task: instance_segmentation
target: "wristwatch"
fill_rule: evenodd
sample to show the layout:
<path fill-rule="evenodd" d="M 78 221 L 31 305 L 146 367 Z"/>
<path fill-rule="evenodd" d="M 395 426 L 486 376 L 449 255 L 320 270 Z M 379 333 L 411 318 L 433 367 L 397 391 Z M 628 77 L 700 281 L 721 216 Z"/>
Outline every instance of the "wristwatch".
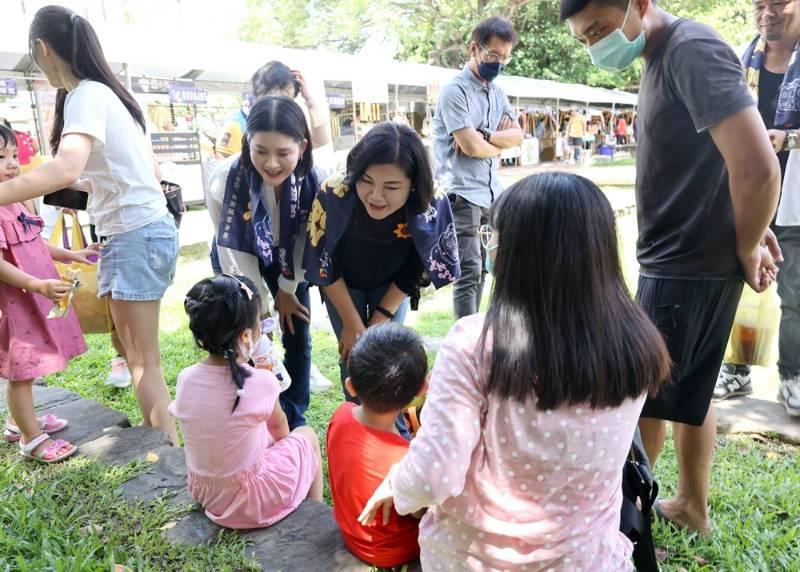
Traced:
<path fill-rule="evenodd" d="M 490 140 L 492 133 L 491 131 L 485 128 L 478 128 L 477 131 L 482 134 L 483 137 L 486 142 L 490 142 Z"/>
<path fill-rule="evenodd" d="M 783 150 L 793 150 L 797 148 L 800 144 L 797 131 L 788 131 L 785 140 L 783 147 Z"/>

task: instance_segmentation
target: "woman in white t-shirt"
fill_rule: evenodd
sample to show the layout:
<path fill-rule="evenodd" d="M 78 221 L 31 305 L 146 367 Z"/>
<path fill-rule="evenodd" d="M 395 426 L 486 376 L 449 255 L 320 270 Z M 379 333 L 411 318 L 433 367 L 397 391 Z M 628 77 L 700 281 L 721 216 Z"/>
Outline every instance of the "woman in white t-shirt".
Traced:
<path fill-rule="evenodd" d="M 90 178 L 92 197 L 89 206 L 100 239 L 99 296 L 109 295 L 111 311 L 131 372 L 144 423 L 165 432 L 177 444 L 175 426 L 167 411 L 170 399 L 161 368 L 158 332 L 160 301 L 174 276 L 178 249 L 177 232 L 155 173 L 154 159 L 145 130 L 145 119 L 139 106 L 117 79 L 105 59 L 95 31 L 86 19 L 63 7 L 49 6 L 37 11 L 30 28 L 30 53 L 52 86 L 58 89 L 54 122 L 50 143 L 55 159 L 22 176 L 0 184 L 0 204 L 8 204 L 48 194 L 75 184 L 80 177 Z"/>

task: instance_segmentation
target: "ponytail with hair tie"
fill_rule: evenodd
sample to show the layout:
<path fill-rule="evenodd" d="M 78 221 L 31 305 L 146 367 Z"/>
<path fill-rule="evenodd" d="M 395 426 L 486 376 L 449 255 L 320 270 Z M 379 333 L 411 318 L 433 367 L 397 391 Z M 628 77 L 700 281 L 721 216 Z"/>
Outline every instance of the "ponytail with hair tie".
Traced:
<path fill-rule="evenodd" d="M 89 80 L 103 84 L 115 94 L 141 129 L 141 133 L 146 133 L 146 123 L 144 114 L 134 97 L 128 92 L 112 69 L 105 57 L 97 34 L 90 22 L 79 14 L 63 6 L 51 5 L 39 9 L 34 16 L 29 29 L 29 44 L 31 57 L 36 61 L 38 54 L 37 41 L 45 42 L 70 68 L 71 73 L 79 80 Z M 50 137 L 51 152 L 55 155 L 59 146 L 64 125 L 65 102 L 67 93 L 65 89 L 59 88 L 56 94 L 55 110 Z"/>

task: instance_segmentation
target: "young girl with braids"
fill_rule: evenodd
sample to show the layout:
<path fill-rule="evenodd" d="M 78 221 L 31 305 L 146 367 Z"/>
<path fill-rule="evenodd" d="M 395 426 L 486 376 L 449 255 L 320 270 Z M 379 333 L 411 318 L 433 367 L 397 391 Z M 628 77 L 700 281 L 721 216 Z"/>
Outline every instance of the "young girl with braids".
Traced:
<path fill-rule="evenodd" d="M 184 305 L 190 321 L 189 325 L 198 346 L 209 353 L 204 361 L 183 370 L 178 376 L 176 398 L 169 408 L 171 414 L 179 420 L 185 443 L 189 490 L 211 520 L 222 526 L 239 529 L 267 527 L 282 519 L 295 510 L 305 498 L 322 501 L 323 495 L 321 459 L 318 438 L 311 428 L 301 427 L 290 432 L 286 417 L 278 401 L 280 390 L 278 381 L 270 371 L 253 368 L 247 364 L 261 335 L 259 322 L 261 300 L 256 285 L 246 277 L 223 274 L 198 282 L 187 294 Z"/>

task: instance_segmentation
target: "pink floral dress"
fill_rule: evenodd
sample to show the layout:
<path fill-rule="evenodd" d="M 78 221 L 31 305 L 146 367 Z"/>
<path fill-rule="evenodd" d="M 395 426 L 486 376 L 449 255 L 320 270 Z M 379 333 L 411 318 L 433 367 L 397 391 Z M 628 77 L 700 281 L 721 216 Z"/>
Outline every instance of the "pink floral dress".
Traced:
<path fill-rule="evenodd" d="M 54 303 L 43 296 L 27 292 L 0 281 L 0 377 L 13 381 L 29 380 L 64 370 L 70 358 L 84 353 L 87 349 L 79 323 L 73 309 L 63 318 L 46 318 Z M 0 206 L 0 253 L 4 261 L 31 275 L 41 279 L 59 279 L 59 274 L 40 234 L 43 224 L 40 218 L 31 216 L 20 204 Z"/>

